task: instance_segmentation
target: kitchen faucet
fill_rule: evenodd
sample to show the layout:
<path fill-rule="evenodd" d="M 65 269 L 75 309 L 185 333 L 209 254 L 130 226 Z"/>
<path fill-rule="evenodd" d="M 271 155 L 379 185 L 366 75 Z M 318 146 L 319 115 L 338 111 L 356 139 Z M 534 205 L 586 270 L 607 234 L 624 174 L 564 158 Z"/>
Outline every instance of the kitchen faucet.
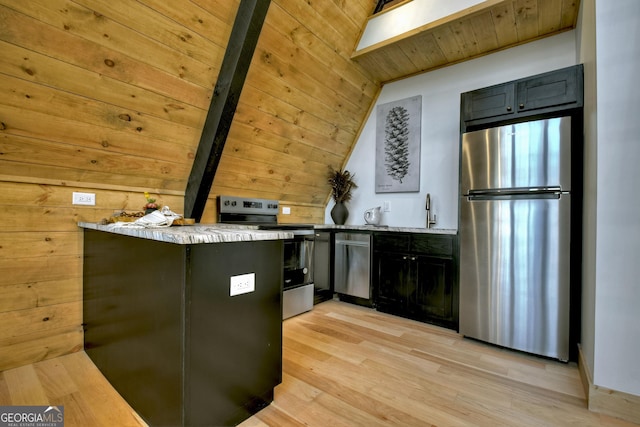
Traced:
<path fill-rule="evenodd" d="M 432 220 L 431 217 L 431 200 L 430 193 L 427 193 L 426 198 L 426 210 L 427 214 L 426 219 L 426 226 L 428 229 L 432 227 L 431 226 L 436 224 L 436 215 L 434 214 Z"/>

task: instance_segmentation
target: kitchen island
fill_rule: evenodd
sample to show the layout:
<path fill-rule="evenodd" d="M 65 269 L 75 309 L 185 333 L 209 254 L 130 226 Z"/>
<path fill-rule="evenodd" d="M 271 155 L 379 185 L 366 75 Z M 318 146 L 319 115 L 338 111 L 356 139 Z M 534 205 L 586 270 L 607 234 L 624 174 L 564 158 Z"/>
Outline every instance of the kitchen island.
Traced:
<path fill-rule="evenodd" d="M 282 379 L 282 239 L 292 237 L 287 232 L 253 230 L 249 228 L 200 225 L 162 228 L 145 228 L 79 223 L 84 230 L 83 309 L 86 353 L 116 389 L 150 425 L 235 425 L 268 405 L 273 399 L 273 389 Z"/>

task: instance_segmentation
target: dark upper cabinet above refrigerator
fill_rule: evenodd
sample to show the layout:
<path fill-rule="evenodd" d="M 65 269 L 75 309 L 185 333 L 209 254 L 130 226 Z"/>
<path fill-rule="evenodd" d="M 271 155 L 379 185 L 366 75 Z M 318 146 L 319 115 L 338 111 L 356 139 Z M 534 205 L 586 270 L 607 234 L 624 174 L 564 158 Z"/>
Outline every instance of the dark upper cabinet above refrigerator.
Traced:
<path fill-rule="evenodd" d="M 506 121 L 517 121 L 532 116 L 552 113 L 569 109 L 583 107 L 583 65 L 577 65 L 526 78 L 464 93 L 461 96 L 461 113 L 462 131 L 472 127 L 482 127 L 487 124 Z"/>
<path fill-rule="evenodd" d="M 480 119 L 505 115 L 514 114 L 515 88 L 513 82 L 480 89 L 462 95 L 463 117 L 465 121 Z"/>
<path fill-rule="evenodd" d="M 516 84 L 517 111 L 526 111 L 550 107 L 563 106 L 571 105 L 575 107 L 582 106 L 583 102 L 582 97 L 582 66 L 580 65 L 546 73 L 519 81 Z"/>

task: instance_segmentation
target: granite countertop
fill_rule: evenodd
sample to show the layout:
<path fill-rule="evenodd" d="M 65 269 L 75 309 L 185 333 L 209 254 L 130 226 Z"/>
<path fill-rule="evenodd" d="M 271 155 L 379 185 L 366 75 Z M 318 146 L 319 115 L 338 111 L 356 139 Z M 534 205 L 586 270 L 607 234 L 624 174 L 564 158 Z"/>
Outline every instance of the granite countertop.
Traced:
<path fill-rule="evenodd" d="M 118 226 L 114 224 L 104 225 L 96 223 L 79 222 L 78 227 L 129 236 L 176 244 L 190 244 L 215 243 L 291 239 L 294 235 L 290 232 L 274 230 L 259 230 L 254 226 L 250 226 L 219 224 L 200 224 L 184 226 L 137 228 L 129 226 Z"/>
<path fill-rule="evenodd" d="M 289 239 L 293 238 L 293 233 L 283 230 L 258 230 L 257 226 L 228 224 L 200 224 L 184 226 L 137 228 L 129 226 L 118 226 L 114 224 L 103 225 L 98 223 L 80 222 L 77 226 L 84 228 L 170 243 L 183 244 L 217 243 L 230 242 Z M 317 230 L 351 230 L 364 231 L 445 234 L 452 235 L 458 234 L 456 229 L 419 228 L 390 226 L 318 224 L 313 226 Z"/>
<path fill-rule="evenodd" d="M 445 234 L 452 235 L 457 234 L 457 230 L 453 229 L 424 228 L 412 227 L 403 227 L 380 225 L 381 226 L 369 225 L 347 225 L 325 224 L 323 225 L 315 225 L 315 230 L 349 230 L 368 231 L 372 231 L 415 233 Z"/>

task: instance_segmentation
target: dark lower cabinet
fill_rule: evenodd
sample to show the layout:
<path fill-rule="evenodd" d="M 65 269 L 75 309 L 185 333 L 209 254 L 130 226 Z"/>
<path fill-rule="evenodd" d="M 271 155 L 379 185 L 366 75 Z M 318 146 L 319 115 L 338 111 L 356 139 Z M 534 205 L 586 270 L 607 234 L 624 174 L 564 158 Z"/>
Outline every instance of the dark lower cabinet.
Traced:
<path fill-rule="evenodd" d="M 415 317 L 421 319 L 430 320 L 434 323 L 446 326 L 453 326 L 454 322 L 453 313 L 453 275 L 452 260 L 435 258 L 427 256 L 417 256 L 415 261 L 416 275 L 415 291 L 409 295 L 409 307 L 415 309 Z"/>
<path fill-rule="evenodd" d="M 416 288 L 408 282 L 413 282 L 411 270 L 411 264 L 407 255 L 380 252 L 375 254 L 378 280 L 376 306 L 378 310 L 394 314 L 405 314 L 409 293 L 411 287 Z"/>
<path fill-rule="evenodd" d="M 458 302 L 455 270 L 454 235 L 444 235 L 388 233 L 374 239 L 374 254 L 373 258 L 375 299 L 376 308 L 380 311 L 457 330 L 458 326 Z"/>

